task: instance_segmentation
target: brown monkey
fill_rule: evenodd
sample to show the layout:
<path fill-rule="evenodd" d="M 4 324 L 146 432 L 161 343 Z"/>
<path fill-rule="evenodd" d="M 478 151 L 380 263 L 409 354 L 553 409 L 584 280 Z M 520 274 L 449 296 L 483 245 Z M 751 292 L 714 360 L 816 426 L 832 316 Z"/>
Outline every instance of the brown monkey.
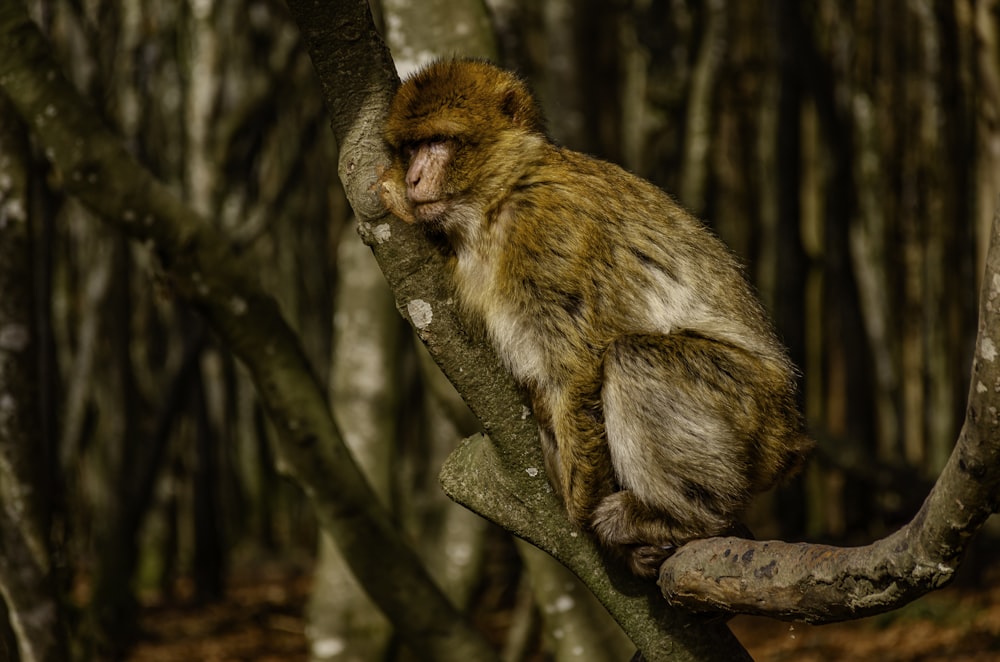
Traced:
<path fill-rule="evenodd" d="M 459 304 L 469 322 L 484 332 L 516 379 L 529 391 L 540 430 L 550 478 L 575 523 L 592 530 L 602 543 L 622 554 L 636 574 L 653 576 L 674 547 L 695 538 L 721 534 L 733 525 L 754 493 L 765 490 L 800 465 L 812 444 L 802 433 L 793 369 L 733 255 L 706 228 L 658 188 L 616 166 L 554 145 L 546 136 L 541 111 L 519 78 L 484 61 L 459 60 L 435 62 L 405 82 L 391 103 L 384 134 L 395 160 L 379 181 L 383 200 L 394 214 L 445 236 L 453 251 L 453 276 Z"/>

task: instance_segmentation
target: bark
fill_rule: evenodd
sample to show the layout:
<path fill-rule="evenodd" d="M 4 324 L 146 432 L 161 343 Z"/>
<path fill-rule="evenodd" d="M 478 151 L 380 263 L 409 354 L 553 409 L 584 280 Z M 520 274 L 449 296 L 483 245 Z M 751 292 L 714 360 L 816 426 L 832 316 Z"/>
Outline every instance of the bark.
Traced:
<path fill-rule="evenodd" d="M 344 232 L 339 245 L 335 359 L 331 398 L 338 420 L 343 421 L 344 438 L 386 506 L 390 501 L 392 475 L 399 472 L 396 405 L 405 387 L 401 372 L 400 320 L 394 308 L 392 296 L 368 248 L 351 232 Z M 323 659 L 336 650 L 338 660 L 371 660 L 383 658 L 390 642 L 391 626 L 372 605 L 327 536 L 322 537 L 316 584 L 311 603 L 310 636 L 314 658 Z M 489 24 L 481 3 L 443 1 L 417 4 L 385 0 L 381 4 L 397 67 L 404 76 L 428 62 L 440 50 L 487 56 L 494 48 Z M 463 607 L 477 575 L 483 521 L 444 498 L 436 484 L 431 487 L 445 507 L 428 520 L 441 524 L 433 536 L 410 526 L 432 576 L 456 606 Z M 450 448 L 456 437 L 440 439 L 440 426 L 431 424 L 426 435 L 433 449 L 444 443 Z M 450 423 L 428 404 L 428 415 L 452 431 Z M 396 514 L 397 520 L 406 521 L 408 502 Z M 403 488 L 422 490 L 429 487 L 408 485 Z"/>
<path fill-rule="evenodd" d="M 160 259 L 175 293 L 198 309 L 248 369 L 276 430 L 280 465 L 302 486 L 314 505 L 319 524 L 333 536 L 365 588 L 394 623 L 401 637 L 419 656 L 445 660 L 490 659 L 495 655 L 435 586 L 415 554 L 405 542 L 352 459 L 330 414 L 323 390 L 312 372 L 297 338 L 282 317 L 276 303 L 260 286 L 250 257 L 234 255 L 226 241 L 206 221 L 184 205 L 132 157 L 60 73 L 41 35 L 18 2 L 0 3 L 0 88 L 30 125 L 48 155 L 64 175 L 65 189 L 130 237 L 148 243 Z M 349 98 L 358 112 L 341 117 L 346 121 L 358 115 L 367 92 L 377 98 L 387 99 L 391 69 L 387 69 L 382 83 Z M 327 23 L 314 29 L 351 39 L 350 25 Z M 341 140 L 342 147 L 354 148 L 352 140 Z"/>
<path fill-rule="evenodd" d="M 964 425 L 948 462 L 919 512 L 909 523 L 891 535 L 865 547 L 847 548 L 769 541 L 761 542 L 733 539 L 710 539 L 693 542 L 681 548 L 661 569 L 660 584 L 664 596 L 674 604 L 696 610 L 747 613 L 818 623 L 850 619 L 890 611 L 950 582 L 973 537 L 990 514 L 996 512 L 1000 473 L 1000 363 L 995 339 L 1000 326 L 1000 213 L 995 215 L 980 301 L 979 331 Z"/>
<path fill-rule="evenodd" d="M 426 444 L 420 458 L 414 458 L 410 464 L 414 482 L 409 488 L 425 496 L 415 507 L 401 508 L 404 524 L 420 542 L 420 548 L 431 573 L 454 603 L 465 608 L 481 576 L 486 524 L 482 519 L 451 501 L 442 493 L 435 474 L 459 438 L 479 430 L 479 425 L 454 388 L 419 343 L 415 343 L 419 379 L 424 390 L 422 442 Z M 496 40 L 484 0 L 437 0 L 433 2 L 412 3 L 407 0 L 382 0 L 383 16 L 386 26 L 386 42 L 391 51 L 398 75 L 404 77 L 435 58 L 451 55 L 496 58 Z"/>

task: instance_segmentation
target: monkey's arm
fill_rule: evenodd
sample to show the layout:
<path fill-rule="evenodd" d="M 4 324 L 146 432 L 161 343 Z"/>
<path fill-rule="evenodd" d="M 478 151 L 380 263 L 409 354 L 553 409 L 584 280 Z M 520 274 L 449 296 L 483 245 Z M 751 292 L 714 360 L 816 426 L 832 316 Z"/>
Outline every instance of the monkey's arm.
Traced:
<path fill-rule="evenodd" d="M 389 212 L 408 223 L 414 223 L 415 219 L 411 206 L 406 197 L 406 190 L 403 178 L 404 174 L 398 165 L 394 164 L 382 170 L 375 184 L 376 191 Z"/>
<path fill-rule="evenodd" d="M 600 396 L 600 380 L 588 374 L 588 378 L 578 379 L 547 402 L 538 397 L 534 399 L 550 479 L 559 493 L 572 520 L 582 528 L 588 528 L 594 511 L 601 500 L 615 489 L 614 474 L 606 440 Z"/>

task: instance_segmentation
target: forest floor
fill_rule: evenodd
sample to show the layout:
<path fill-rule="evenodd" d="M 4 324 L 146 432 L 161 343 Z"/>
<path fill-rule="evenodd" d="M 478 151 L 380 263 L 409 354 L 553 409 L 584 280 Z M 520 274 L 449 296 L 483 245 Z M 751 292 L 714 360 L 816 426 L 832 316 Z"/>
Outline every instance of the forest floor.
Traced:
<path fill-rule="evenodd" d="M 757 662 L 827 662 L 873 660 L 880 662 L 977 662 L 1000 661 L 1000 574 L 935 592 L 893 613 L 852 622 L 822 626 L 795 625 L 758 617 L 736 617 L 730 624 Z M 148 604 L 140 616 L 142 637 L 127 659 L 131 662 L 304 662 L 308 659 L 304 615 L 310 584 L 308 573 L 267 565 L 235 576 L 223 601 L 198 605 Z"/>

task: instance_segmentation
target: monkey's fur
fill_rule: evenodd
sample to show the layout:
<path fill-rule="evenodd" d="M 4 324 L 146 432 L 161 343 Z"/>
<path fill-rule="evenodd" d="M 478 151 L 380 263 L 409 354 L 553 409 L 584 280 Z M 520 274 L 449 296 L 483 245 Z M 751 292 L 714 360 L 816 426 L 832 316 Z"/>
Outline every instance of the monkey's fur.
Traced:
<path fill-rule="evenodd" d="M 514 75 L 483 61 L 457 60 L 435 62 L 403 83 L 391 105 L 383 133 L 395 160 L 379 181 L 382 198 L 393 214 L 445 236 L 453 251 L 452 272 L 458 301 L 467 321 L 487 336 L 517 381 L 529 391 L 539 427 L 549 476 L 573 520 L 623 556 L 637 575 L 653 576 L 674 547 L 692 539 L 723 533 L 735 523 L 753 494 L 765 490 L 801 465 L 812 444 L 804 435 L 797 406 L 794 371 L 734 257 L 716 237 L 658 188 L 614 165 L 556 146 L 546 136 L 541 112 L 525 85 Z"/>

